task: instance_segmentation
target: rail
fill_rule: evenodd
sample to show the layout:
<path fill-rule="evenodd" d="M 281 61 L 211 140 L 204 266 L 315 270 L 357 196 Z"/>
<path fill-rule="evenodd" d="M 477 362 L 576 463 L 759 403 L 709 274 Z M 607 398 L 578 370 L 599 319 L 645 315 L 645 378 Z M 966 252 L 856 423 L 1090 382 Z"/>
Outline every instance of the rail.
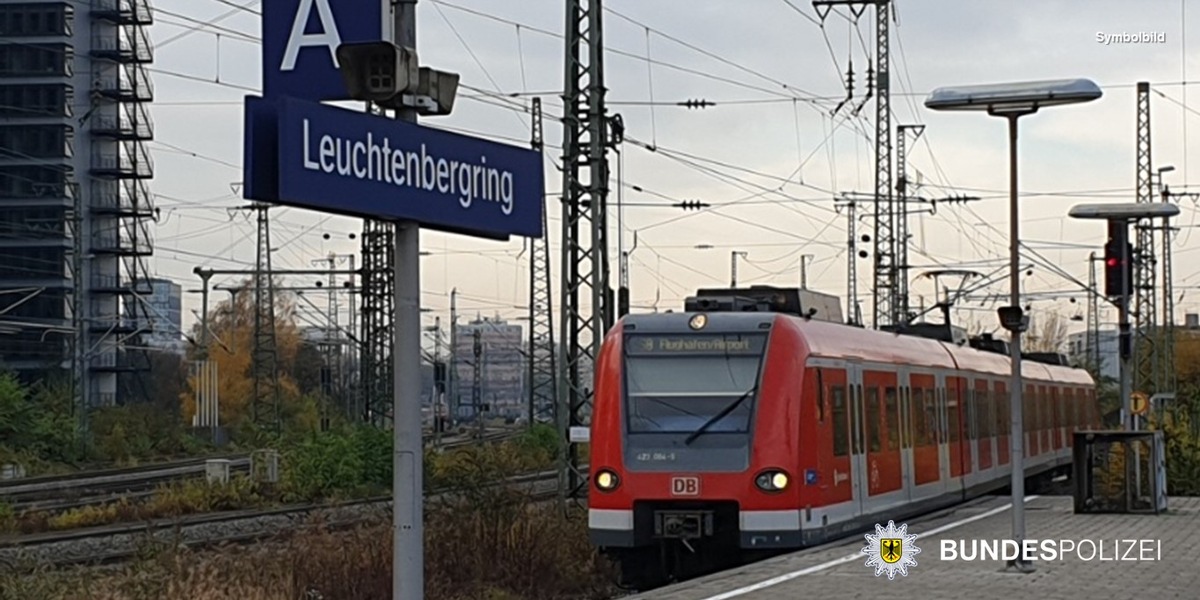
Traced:
<path fill-rule="evenodd" d="M 136 540 L 139 535 L 174 532 L 181 538 L 172 543 L 192 548 L 252 541 L 295 528 L 296 517 L 320 512 L 334 513 L 326 525 L 331 528 L 349 527 L 373 518 L 367 510 L 387 507 L 391 502 L 390 495 L 333 503 L 308 503 L 289 506 L 208 513 L 173 519 L 161 519 L 148 522 L 116 524 L 71 530 L 21 535 L 0 536 L 0 562 L 15 555 L 32 556 L 41 555 L 43 562 L 59 567 L 75 565 L 115 562 L 134 556 L 138 551 Z M 514 476 L 485 487 L 512 486 L 525 486 L 531 502 L 545 501 L 557 496 L 557 470 Z M 447 499 L 463 492 L 463 488 L 444 488 L 429 491 L 426 498 L 427 502 Z M 274 527 L 261 522 L 271 519 L 277 520 Z M 121 536 L 125 536 L 124 543 L 112 543 Z M 73 542 L 80 547 L 73 550 L 69 547 Z M 245 529 L 231 532 L 222 529 Z M 358 513 L 340 516 L 336 513 Z"/>

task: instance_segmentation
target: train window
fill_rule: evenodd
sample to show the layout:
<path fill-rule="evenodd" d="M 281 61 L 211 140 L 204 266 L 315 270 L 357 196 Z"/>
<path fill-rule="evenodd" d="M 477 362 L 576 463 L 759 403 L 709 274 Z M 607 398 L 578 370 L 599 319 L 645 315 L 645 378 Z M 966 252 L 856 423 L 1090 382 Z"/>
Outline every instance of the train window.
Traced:
<path fill-rule="evenodd" d="M 974 394 L 972 390 L 966 389 L 963 394 L 966 416 L 966 435 L 967 439 L 976 439 L 978 435 L 978 425 L 977 421 L 978 415 L 977 407 L 975 404 Z"/>
<path fill-rule="evenodd" d="M 942 439 L 942 427 L 939 415 L 937 399 L 935 390 L 931 388 L 924 389 L 924 396 L 925 430 L 928 437 L 927 441 L 927 445 L 932 445 L 941 443 Z"/>
<path fill-rule="evenodd" d="M 1052 392 L 1046 388 L 1039 388 L 1039 396 L 1041 400 L 1041 414 L 1042 418 L 1041 425 L 1043 430 L 1052 430 L 1054 426 L 1054 415 L 1053 411 L 1054 399 Z"/>
<path fill-rule="evenodd" d="M 1064 407 L 1063 405 L 1065 401 L 1064 394 L 1060 389 L 1054 394 L 1053 417 L 1054 422 L 1053 427 L 1058 430 L 1064 426 Z"/>
<path fill-rule="evenodd" d="M 947 403 L 948 438 L 950 442 L 958 442 L 960 438 L 960 410 L 958 398 L 950 398 Z"/>
<path fill-rule="evenodd" d="M 925 445 L 926 431 L 926 427 L 924 415 L 924 397 L 922 388 L 913 387 L 910 392 L 909 415 L 910 413 L 910 434 L 913 446 L 921 446 Z"/>
<path fill-rule="evenodd" d="M 978 394 L 982 397 L 984 409 L 984 436 L 989 438 L 996 435 L 996 395 L 989 390 L 984 390 Z"/>
<path fill-rule="evenodd" d="M 887 422 L 888 442 L 888 450 L 898 450 L 900 445 L 899 430 L 899 415 L 897 395 L 897 389 L 894 387 L 885 387 L 885 417 Z"/>
<path fill-rule="evenodd" d="M 1033 395 L 1033 390 L 1026 389 L 1025 394 L 1021 394 L 1021 425 L 1022 431 L 1028 432 L 1033 431 L 1033 403 L 1030 402 Z"/>
<path fill-rule="evenodd" d="M 1049 415 L 1049 407 L 1051 400 L 1049 396 L 1046 392 L 1045 388 L 1039 387 L 1035 399 L 1035 410 L 1038 415 L 1038 427 L 1039 431 L 1048 430 L 1051 426 Z"/>
<path fill-rule="evenodd" d="M 848 420 L 848 409 L 846 399 L 846 388 L 840 384 L 830 388 L 832 404 L 833 444 L 833 456 L 846 456 L 849 452 L 848 431 L 849 427 Z"/>
<path fill-rule="evenodd" d="M 1009 434 L 1010 423 L 1009 419 L 1011 408 L 1011 394 L 1006 392 L 998 392 L 995 397 L 996 401 L 996 417 L 997 435 L 1001 436 L 1005 436 Z"/>
<path fill-rule="evenodd" d="M 1070 398 L 1070 412 L 1074 417 L 1074 425 L 1076 430 L 1080 430 L 1084 424 L 1084 390 L 1075 390 L 1075 397 Z"/>
<path fill-rule="evenodd" d="M 974 401 L 977 420 L 978 424 L 976 433 L 979 439 L 990 438 L 990 428 L 993 422 L 993 417 L 990 410 L 990 399 L 987 390 L 977 389 L 974 394 Z"/>
<path fill-rule="evenodd" d="M 875 386 L 866 387 L 865 401 L 868 447 L 868 451 L 873 453 L 881 451 L 882 445 L 881 414 L 879 388 Z"/>

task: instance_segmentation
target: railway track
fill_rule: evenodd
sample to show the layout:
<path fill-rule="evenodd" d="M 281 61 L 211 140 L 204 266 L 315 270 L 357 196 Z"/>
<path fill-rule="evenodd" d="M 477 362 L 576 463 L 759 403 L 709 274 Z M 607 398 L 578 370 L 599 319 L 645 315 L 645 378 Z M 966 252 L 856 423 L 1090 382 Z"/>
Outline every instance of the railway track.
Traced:
<path fill-rule="evenodd" d="M 313 516 L 322 516 L 326 526 L 333 529 L 350 527 L 374 518 L 389 518 L 390 495 L 332 504 L 306 504 L 264 509 L 229 511 L 142 523 L 130 523 L 17 536 L 0 536 L 0 564 L 9 563 L 16 568 L 25 559 L 36 565 L 66 566 L 118 562 L 134 557 L 147 540 L 192 548 L 209 547 L 224 544 L 253 542 L 295 529 Z M 545 472 L 516 476 L 494 485 L 520 487 L 532 501 L 546 500 L 557 496 L 557 471 Z M 427 501 L 448 498 L 464 490 L 434 490 L 427 497 Z"/>
<path fill-rule="evenodd" d="M 249 453 L 188 459 L 150 465 L 78 472 L 64 475 L 44 476 L 0 481 L 0 502 L 6 503 L 19 513 L 59 512 L 89 506 L 101 505 L 124 499 L 138 500 L 152 497 L 158 485 L 189 479 L 197 479 L 205 476 L 207 461 L 211 459 L 231 459 L 231 473 L 248 473 L 250 466 Z M 443 437 L 439 448 L 446 450 L 482 443 L 504 441 L 519 436 L 524 430 L 492 430 L 480 437 L 475 434 Z M 427 436 L 427 445 L 434 442 L 432 436 Z"/>
<path fill-rule="evenodd" d="M 108 502 L 123 497 L 146 497 L 160 484 L 204 477 L 206 461 L 215 458 L 229 459 L 232 472 L 247 472 L 250 465 L 249 454 L 238 455 L 201 458 L 133 467 L 11 480 L 0 482 L 0 500 L 10 505 L 17 512 L 55 511 Z"/>

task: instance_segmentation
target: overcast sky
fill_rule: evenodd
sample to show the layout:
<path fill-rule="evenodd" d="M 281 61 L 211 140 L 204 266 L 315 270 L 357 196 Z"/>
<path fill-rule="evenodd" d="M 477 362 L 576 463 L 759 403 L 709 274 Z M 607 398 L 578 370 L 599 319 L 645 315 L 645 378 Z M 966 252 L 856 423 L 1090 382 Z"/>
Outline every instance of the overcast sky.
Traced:
<path fill-rule="evenodd" d="M 873 101 L 854 118 L 850 109 L 862 103 L 875 44 L 873 9 L 856 24 L 844 8 L 829 15 L 823 28 L 806 0 L 605 0 L 606 77 L 610 113 L 621 113 L 626 126 L 623 180 L 646 191 L 624 190 L 626 241 L 639 232 L 631 270 L 632 303 L 640 310 L 682 308 L 682 299 L 698 287 L 729 284 L 731 250 L 749 252 L 739 269 L 739 284 L 797 285 L 802 255 L 810 255 L 808 286 L 846 297 L 847 217 L 833 209 L 835 193 L 873 190 Z M 1088 253 L 1103 245 L 1103 223 L 1070 221 L 1065 214 L 1077 202 L 1135 200 L 1135 82 L 1152 81 L 1153 164 L 1177 167 L 1164 178 L 1174 192 L 1187 189 L 1193 170 L 1200 179 L 1200 93 L 1184 83 L 1198 71 L 1200 6 L 1185 11 L 1184 0 L 966 2 L 946 0 L 897 0 L 892 37 L 892 124 L 926 124 L 924 136 L 910 144 L 909 170 L 921 196 L 975 195 L 981 200 L 911 218 L 913 276 L 929 268 L 969 268 L 993 275 L 1007 261 L 1007 149 L 1004 121 L 979 114 L 934 114 L 921 104 L 929 91 L 943 85 L 1086 77 L 1103 86 L 1101 101 L 1045 111 L 1021 121 L 1022 236 L 1039 252 L 1024 290 L 1062 294 L 1034 296 L 1034 311 L 1056 311 L 1064 317 L 1083 315 L 1085 295 L 1059 271 L 1086 282 Z M 241 180 L 242 96 L 260 88 L 259 17 L 230 5 L 262 6 L 248 0 L 157 0 L 155 83 L 155 190 L 162 213 L 153 269 L 193 290 L 200 286 L 193 267 L 250 268 L 254 258 L 254 222 L 225 210 L 245 203 L 231 185 Z M 563 0 L 419 0 L 418 48 L 422 64 L 462 74 L 455 114 L 424 123 L 522 144 L 529 138 L 529 118 L 518 110 L 533 92 L 543 96 L 548 117 L 561 116 Z M 500 243 L 430 232 L 423 234 L 423 305 L 446 319 L 450 288 L 458 288 L 460 311 L 517 318 L 525 313 L 528 262 L 521 239 Z M 359 221 L 282 207 L 272 212 L 275 268 L 302 268 L 330 252 L 357 253 Z M 1200 246 L 1194 202 L 1182 198 L 1181 230 L 1174 243 L 1180 313 L 1200 310 Z M 558 192 L 561 124 L 547 119 L 547 191 Z M 1162 32 L 1162 44 L 1100 43 L 1101 34 Z M 980 296 L 960 315 L 993 325 L 995 304 Z M 871 259 L 857 261 L 864 315 L 870 316 Z M 845 71 L 852 62 L 855 82 L 853 103 L 830 118 L 831 110 L 845 94 Z M 557 279 L 559 231 L 557 202 L 550 202 L 552 261 Z M 714 205 L 709 211 L 686 213 L 668 204 L 693 198 Z M 933 299 L 932 285 L 919 279 L 912 284 L 913 304 Z M 718 104 L 702 111 L 660 104 L 702 98 Z M 192 18 L 205 22 L 221 16 L 219 27 L 182 36 Z M 198 294 L 185 294 L 185 312 L 200 308 Z M 983 293 L 1008 293 L 1002 277 Z M 522 95 L 502 101 L 483 92 Z"/>

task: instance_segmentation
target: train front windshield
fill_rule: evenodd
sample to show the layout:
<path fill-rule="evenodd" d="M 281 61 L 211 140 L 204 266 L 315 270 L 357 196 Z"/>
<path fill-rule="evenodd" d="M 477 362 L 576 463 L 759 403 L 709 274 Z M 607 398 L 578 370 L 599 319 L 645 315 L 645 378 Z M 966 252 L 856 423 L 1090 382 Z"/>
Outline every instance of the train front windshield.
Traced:
<path fill-rule="evenodd" d="M 695 433 L 701 430 L 714 433 L 744 433 L 749 431 L 766 342 L 766 334 L 637 334 L 625 336 L 624 369 L 628 432 L 633 433 Z"/>

